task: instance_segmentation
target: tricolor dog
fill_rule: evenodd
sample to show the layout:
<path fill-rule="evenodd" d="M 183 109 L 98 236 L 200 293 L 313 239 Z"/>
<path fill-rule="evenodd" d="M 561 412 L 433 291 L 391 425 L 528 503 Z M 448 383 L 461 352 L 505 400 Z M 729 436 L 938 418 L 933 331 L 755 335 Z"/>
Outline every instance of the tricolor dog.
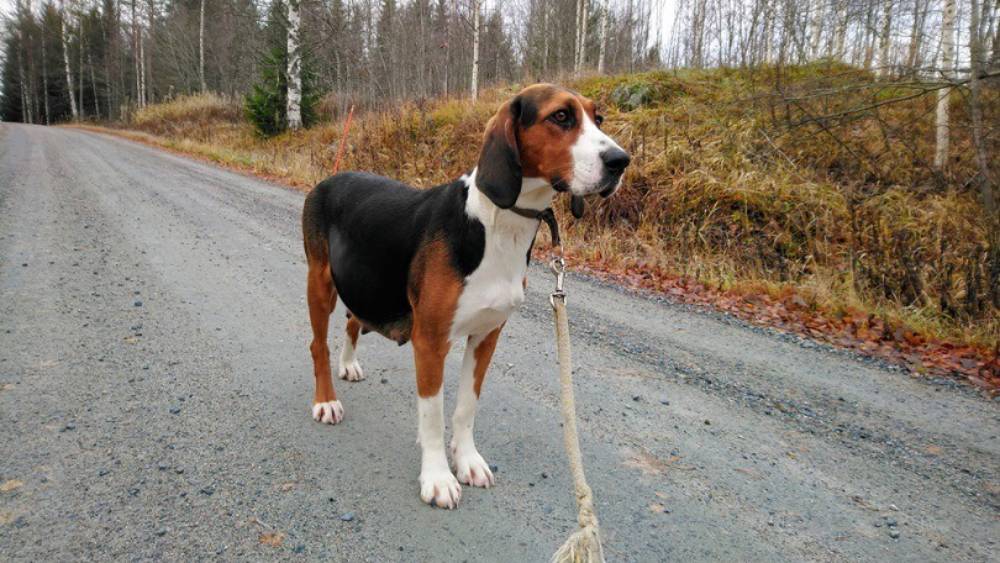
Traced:
<path fill-rule="evenodd" d="M 418 399 L 418 435 L 423 457 L 419 479 L 421 500 L 437 507 L 456 508 L 461 495 L 461 483 L 484 488 L 494 484 L 494 475 L 474 444 L 473 431 L 475 411 L 482 384 L 501 331 L 510 314 L 523 300 L 530 252 L 540 223 L 538 213 L 548 208 L 557 192 L 570 192 L 576 211 L 584 195 L 611 195 L 618 187 L 631 157 L 600 129 L 602 120 L 591 100 L 555 85 L 541 84 L 526 88 L 498 109 L 487 125 L 477 167 L 456 181 L 421 191 L 381 176 L 353 172 L 339 173 L 318 184 L 306 197 L 302 221 L 308 268 L 307 297 L 313 333 L 311 348 L 315 377 L 314 420 L 334 425 L 344 418 L 344 410 L 333 387 L 327 339 L 329 318 L 339 297 L 347 308 L 346 339 L 339 360 L 338 375 L 349 382 L 364 378 L 357 356 L 359 333 L 375 331 L 401 344 L 412 341 Z M 450 446 L 451 466 L 445 446 L 442 385 L 445 357 L 453 344 L 466 341 Z"/>

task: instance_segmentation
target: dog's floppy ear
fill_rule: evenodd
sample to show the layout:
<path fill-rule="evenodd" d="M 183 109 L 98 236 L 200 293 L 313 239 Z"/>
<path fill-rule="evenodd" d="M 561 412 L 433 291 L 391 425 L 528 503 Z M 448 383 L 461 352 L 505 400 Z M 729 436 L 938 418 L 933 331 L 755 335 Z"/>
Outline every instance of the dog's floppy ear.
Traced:
<path fill-rule="evenodd" d="M 495 205 L 504 209 L 512 207 L 519 197 L 522 181 L 522 172 L 517 135 L 521 111 L 521 99 L 516 97 L 501 107 L 488 123 L 484 137 L 484 143 L 479 159 L 476 174 L 476 185 Z"/>

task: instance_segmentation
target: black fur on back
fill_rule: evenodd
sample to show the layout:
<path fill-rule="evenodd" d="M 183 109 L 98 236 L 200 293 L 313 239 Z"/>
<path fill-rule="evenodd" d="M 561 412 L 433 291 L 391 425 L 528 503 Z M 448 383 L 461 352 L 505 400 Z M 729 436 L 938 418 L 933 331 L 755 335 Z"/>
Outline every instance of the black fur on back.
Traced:
<path fill-rule="evenodd" d="M 408 287 L 413 260 L 420 247 L 434 240 L 443 240 L 450 250 L 452 266 L 462 279 L 476 269 L 482 259 L 485 247 L 485 232 L 482 223 L 466 214 L 465 207 L 469 187 L 461 179 L 421 191 L 387 178 L 367 173 L 345 172 L 330 177 L 318 184 L 307 196 L 303 211 L 303 231 L 307 255 L 320 259 L 326 252 L 338 295 L 350 311 L 363 322 L 375 329 L 406 321 L 411 315 Z"/>

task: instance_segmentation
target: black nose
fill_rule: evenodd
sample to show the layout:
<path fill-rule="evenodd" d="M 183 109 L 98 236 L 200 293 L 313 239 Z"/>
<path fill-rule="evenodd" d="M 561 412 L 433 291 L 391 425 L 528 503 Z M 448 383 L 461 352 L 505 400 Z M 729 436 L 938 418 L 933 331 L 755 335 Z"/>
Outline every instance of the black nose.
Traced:
<path fill-rule="evenodd" d="M 630 164 L 631 158 L 628 153 L 618 148 L 613 148 L 601 153 L 600 156 L 607 169 L 613 172 L 621 172 Z"/>

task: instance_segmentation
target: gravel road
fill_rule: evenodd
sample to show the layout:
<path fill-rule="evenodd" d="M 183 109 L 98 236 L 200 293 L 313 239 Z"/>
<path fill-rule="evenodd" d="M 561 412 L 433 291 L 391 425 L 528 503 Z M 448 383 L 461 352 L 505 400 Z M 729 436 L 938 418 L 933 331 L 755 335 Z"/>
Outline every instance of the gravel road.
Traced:
<path fill-rule="evenodd" d="M 545 561 L 574 527 L 575 509 L 562 448 L 548 274 L 532 268 L 527 302 L 507 325 L 484 388 L 477 428 L 478 449 L 498 468 L 496 489 L 465 489 L 458 511 L 430 509 L 419 501 L 412 352 L 373 334 L 360 340 L 360 358 L 368 378 L 361 383 L 336 382 L 347 420 L 334 428 L 311 421 L 312 374 L 299 217 L 303 194 L 122 140 L 69 129 L 0 124 L 0 560 L 146 560 Z M 948 380 L 924 381 L 807 341 L 745 326 L 737 321 L 571 276 L 568 285 L 584 457 L 605 535 L 607 555 L 611 561 L 936 560 L 997 561 L 1000 528 L 1000 405 Z M 461 347 L 449 356 L 445 406 L 453 405 Z M 338 350 L 345 317 L 338 309 L 331 332 Z"/>

